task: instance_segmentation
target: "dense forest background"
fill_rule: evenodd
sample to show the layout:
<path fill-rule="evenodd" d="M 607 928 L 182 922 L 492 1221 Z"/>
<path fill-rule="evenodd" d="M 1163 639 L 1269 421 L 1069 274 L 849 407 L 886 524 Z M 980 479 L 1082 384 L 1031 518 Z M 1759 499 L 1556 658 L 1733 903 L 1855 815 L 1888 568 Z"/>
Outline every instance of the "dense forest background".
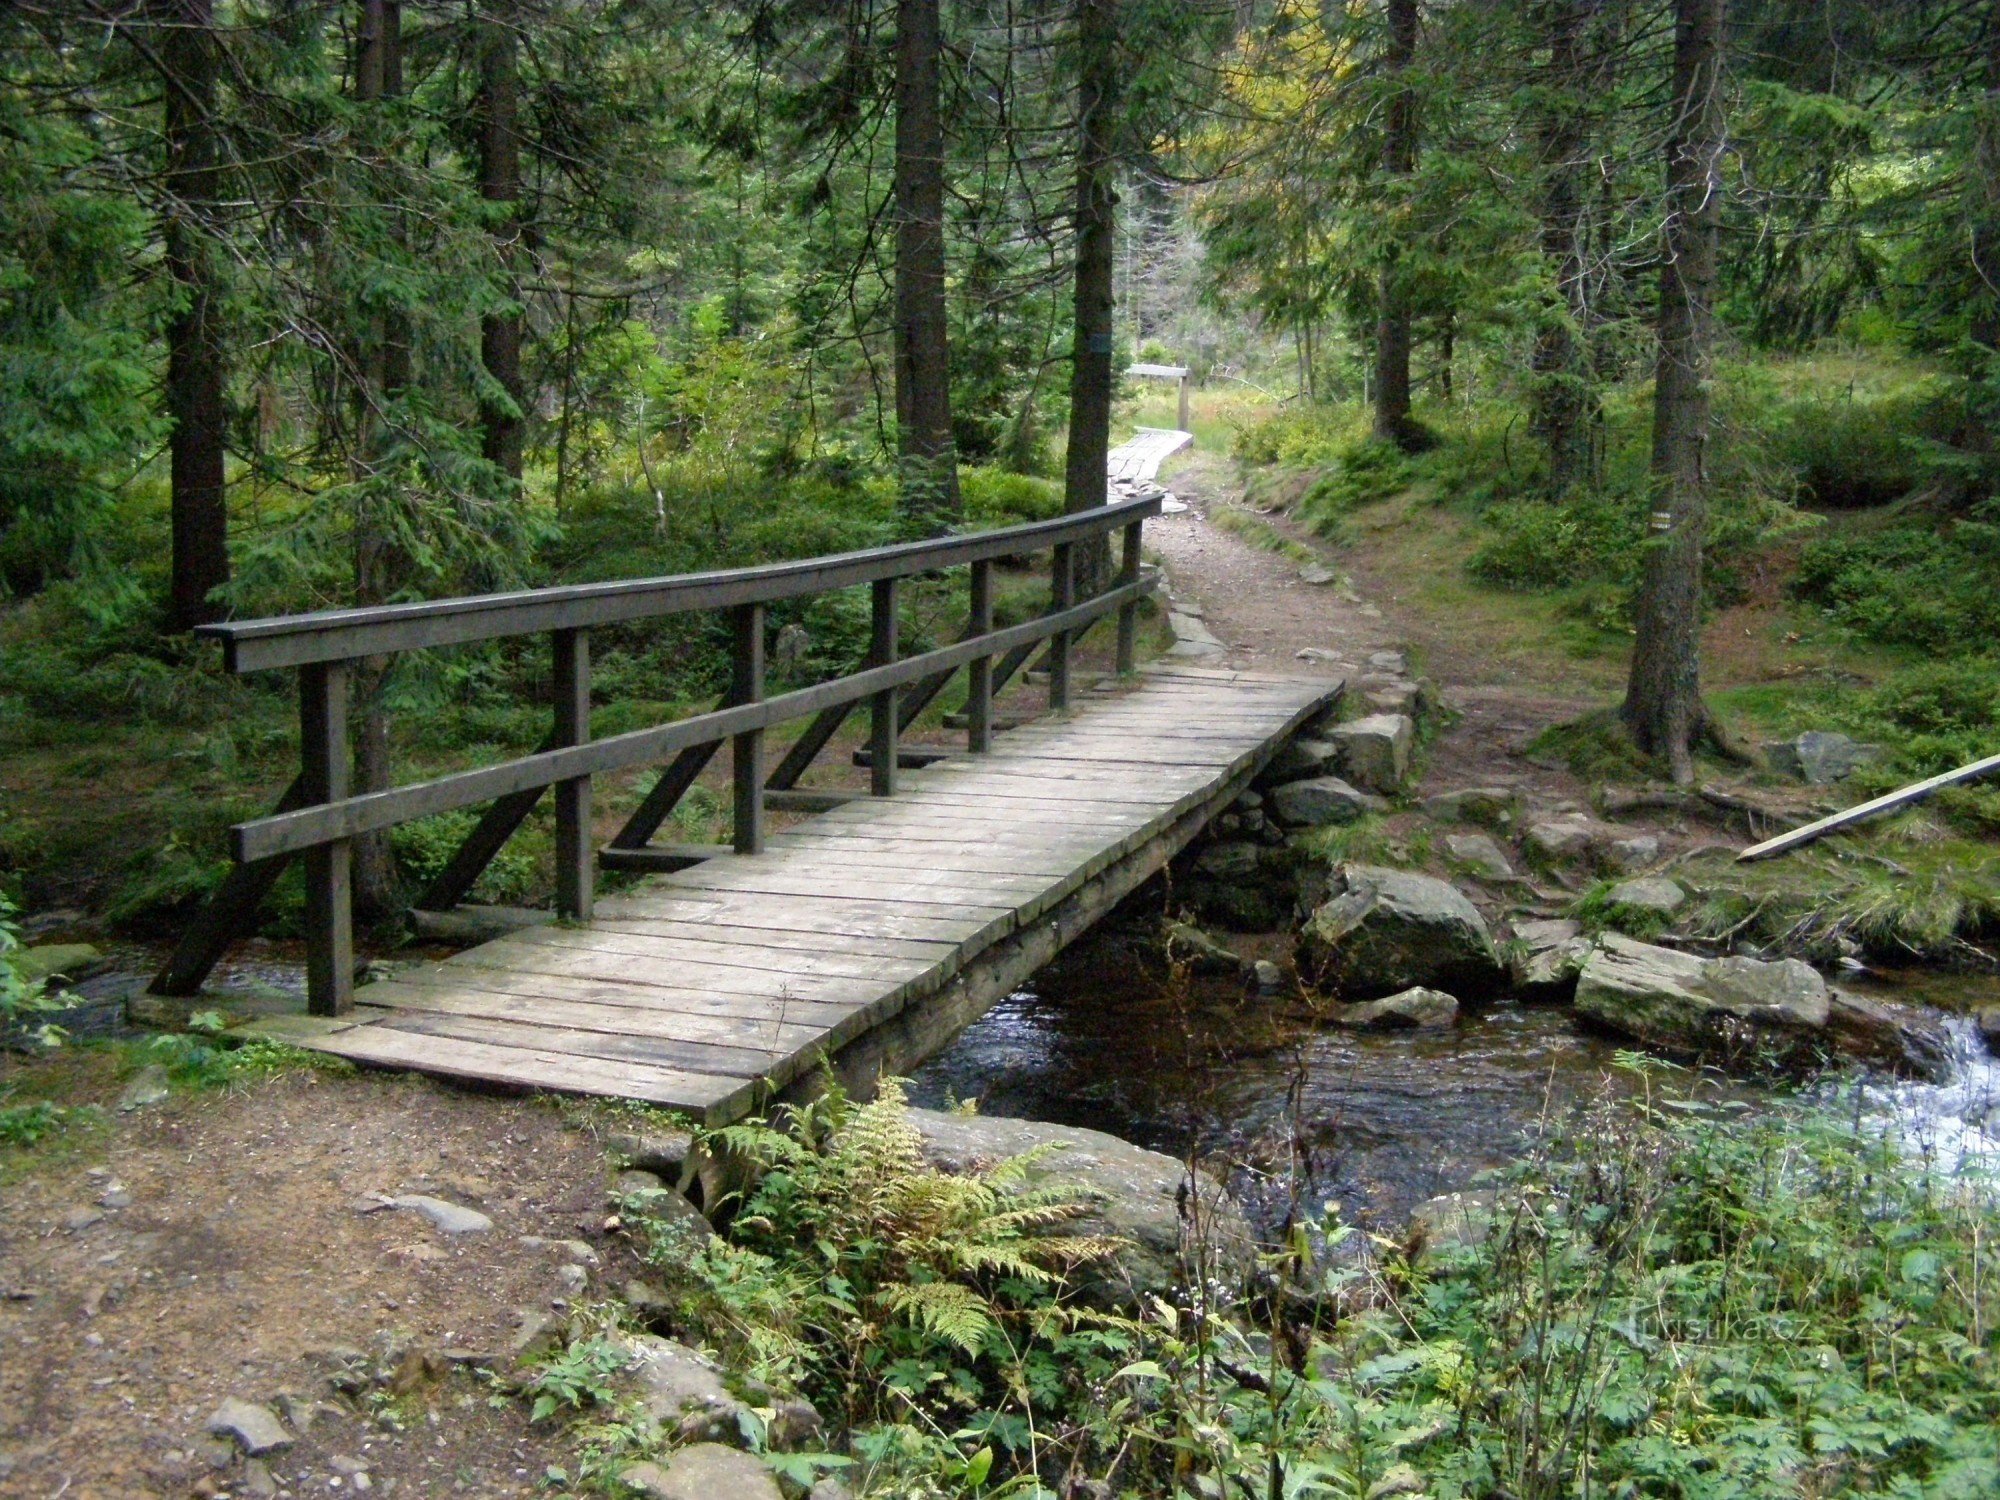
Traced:
<path fill-rule="evenodd" d="M 0 823 L 0 869 L 18 899 L 90 898 L 136 928 L 172 922 L 219 877 L 220 828 L 269 802 L 293 731 L 281 684 L 226 679 L 188 628 L 201 620 L 761 561 L 1098 504 L 1121 368 L 1136 356 L 1188 362 L 1205 388 L 1196 427 L 1253 469 L 1302 474 L 1295 512 L 1338 545 L 1361 506 L 1412 488 L 1469 520 L 1461 578 L 1476 590 L 1550 600 L 1540 626 L 1633 647 L 1621 731 L 1676 780 L 1740 748 L 1702 690 L 1699 627 L 1717 607 L 1772 591 L 1880 655 L 1862 678 L 1813 682 L 1824 714 L 1869 712 L 1909 769 L 1939 769 L 2000 725 L 1993 640 L 2000 257 L 2000 5 L 1832 0 L 1515 0 L 1487 5 L 1119 0 L 602 1 L 24 0 L 0 22 L 0 734 L 15 772 Z M 547 662 L 497 646 L 358 681 L 358 784 L 534 743 L 546 714 Z M 695 620 L 606 639 L 596 677 L 606 732 L 680 710 L 723 686 L 720 624 Z M 778 672 L 802 680 L 860 658 L 866 607 L 839 596 L 780 612 Z M 413 828 L 362 883 L 381 908 L 450 846 L 453 829 Z M 920 638 L 956 627 L 920 595 L 904 628 Z"/>

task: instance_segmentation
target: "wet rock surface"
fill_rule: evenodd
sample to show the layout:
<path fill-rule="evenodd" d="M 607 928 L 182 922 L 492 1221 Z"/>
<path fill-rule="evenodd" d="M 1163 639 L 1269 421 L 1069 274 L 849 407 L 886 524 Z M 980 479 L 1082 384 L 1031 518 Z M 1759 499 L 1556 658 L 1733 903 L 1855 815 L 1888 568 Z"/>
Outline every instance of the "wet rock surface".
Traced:
<path fill-rule="evenodd" d="M 781 1500 L 781 1490 L 771 1468 L 750 1454 L 714 1443 L 699 1443 L 677 1450 L 665 1464 L 646 1462 L 626 1466 L 619 1474 L 620 1481 L 652 1500 Z"/>
<path fill-rule="evenodd" d="M 1054 1231 L 1083 1236 L 1113 1235 L 1132 1242 L 1115 1267 L 1086 1271 L 1088 1288 L 1101 1299 L 1130 1304 L 1136 1299 L 1164 1293 L 1180 1281 L 1183 1266 L 1200 1251 L 1238 1274 L 1248 1267 L 1254 1244 L 1248 1221 L 1220 1183 L 1198 1171 L 1191 1176 L 1184 1162 L 1100 1131 L 1017 1119 L 913 1109 L 910 1116 L 923 1138 L 926 1157 L 945 1171 L 969 1172 L 1044 1146 L 1054 1148 L 1029 1174 L 1032 1183 L 1059 1183 L 1083 1189 L 1092 1204 L 1091 1211 Z"/>
<path fill-rule="evenodd" d="M 1487 923 L 1469 899 L 1448 882 L 1429 876 L 1377 866 L 1343 865 L 1331 874 L 1328 899 L 1314 910 L 1300 931 L 1299 954 L 1301 972 L 1325 989 L 1358 999 L 1375 998 L 1419 986 L 1440 988 L 1457 995 L 1485 994 L 1498 988 L 1505 980 Z"/>
<path fill-rule="evenodd" d="M 1673 1054 L 1749 1061 L 1764 1051 L 1781 1063 L 1799 1063 L 1821 1050 L 1835 1050 L 1857 1033 L 1858 1022 L 1829 1027 L 1834 1002 L 1819 972 L 1797 960 L 1764 961 L 1740 957 L 1711 959 L 1607 934 L 1583 966 L 1575 995 L 1578 1013 L 1614 1031 Z"/>
<path fill-rule="evenodd" d="M 1377 1000 L 1344 1004 L 1336 1007 L 1327 1014 L 1336 1025 L 1356 1028 L 1448 1028 L 1456 1022 L 1459 1002 L 1451 995 L 1435 989 L 1415 987 L 1397 994 Z"/>
<path fill-rule="evenodd" d="M 1510 985 L 1525 998 L 1542 1001 L 1568 999 L 1573 993 L 1581 970 L 1595 945 L 1578 922 L 1568 919 L 1520 920 L 1513 924 L 1508 960 Z"/>
<path fill-rule="evenodd" d="M 1268 796 L 1275 817 L 1282 823 L 1296 828 L 1311 828 L 1351 823 L 1369 814 L 1386 811 L 1389 805 L 1386 800 L 1335 776 L 1322 776 L 1278 786 Z"/>

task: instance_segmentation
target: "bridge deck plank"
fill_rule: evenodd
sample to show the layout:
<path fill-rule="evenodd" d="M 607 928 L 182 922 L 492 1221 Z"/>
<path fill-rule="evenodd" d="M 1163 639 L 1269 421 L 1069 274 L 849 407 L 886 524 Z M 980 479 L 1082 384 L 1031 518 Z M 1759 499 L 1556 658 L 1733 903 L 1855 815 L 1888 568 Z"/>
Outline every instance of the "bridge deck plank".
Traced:
<path fill-rule="evenodd" d="M 826 1055 L 946 986 L 995 942 L 1034 923 L 1104 870 L 1218 808 L 1291 731 L 1339 690 L 1339 681 L 1177 667 L 1146 670 L 1114 692 L 1090 692 L 1073 711 L 1036 721 L 1000 739 L 994 751 L 904 772 L 896 797 L 858 799 L 773 835 L 760 856 L 721 856 L 600 899 L 592 926 L 532 928 L 436 963 L 413 965 L 360 992 L 368 1018 L 303 1036 L 301 1043 L 368 1063 L 534 1088 L 641 1098 L 718 1122 L 738 1116 Z"/>

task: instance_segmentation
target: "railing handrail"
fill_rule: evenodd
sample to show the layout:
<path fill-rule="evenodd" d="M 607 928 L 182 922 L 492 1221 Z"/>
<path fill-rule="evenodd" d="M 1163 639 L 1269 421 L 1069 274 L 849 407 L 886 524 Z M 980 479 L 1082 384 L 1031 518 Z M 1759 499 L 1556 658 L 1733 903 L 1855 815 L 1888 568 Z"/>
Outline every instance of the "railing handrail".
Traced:
<path fill-rule="evenodd" d="M 1044 522 L 756 567 L 221 623 L 201 630 L 223 644 L 231 672 L 297 668 L 300 712 L 300 772 L 272 814 L 231 828 L 234 867 L 153 983 L 160 994 L 194 994 L 235 933 L 249 924 L 290 856 L 305 857 L 308 1005 L 315 1014 L 336 1015 L 353 1004 L 353 841 L 414 819 L 490 803 L 422 899 L 445 907 L 458 902 L 547 790 L 555 791 L 556 909 L 561 916 L 588 921 L 593 899 L 592 778 L 607 772 L 670 761 L 607 849 L 620 869 L 683 868 L 687 854 L 648 842 L 722 744 L 731 746 L 733 851 L 752 856 L 765 848 L 765 791 L 788 791 L 857 704 L 869 704 L 869 794 L 894 794 L 904 718 L 922 712 L 961 667 L 968 673 L 965 719 L 969 754 L 991 749 L 993 695 L 1044 641 L 1050 707 L 1068 707 L 1072 645 L 1101 617 L 1117 615 L 1116 670 L 1133 670 L 1138 606 L 1160 581 L 1142 567 L 1142 525 L 1164 505 L 1157 497 L 1110 504 Z M 553 724 L 540 749 L 491 765 L 355 796 L 348 712 L 351 679 L 362 658 L 532 633 L 547 636 L 551 651 Z M 713 710 L 598 740 L 590 732 L 591 631 L 606 625 L 710 608 L 728 611 L 733 635 L 730 687 Z M 866 665 L 807 687 L 767 696 L 765 646 L 769 602 L 866 584 L 872 591 Z M 968 625 L 959 641 L 901 658 L 898 601 L 903 578 L 968 564 Z M 1003 559 L 1052 549 L 1049 608 L 1027 621 L 995 628 L 993 573 Z M 1078 543 L 1123 531 L 1117 574 L 1081 604 L 1075 596 Z M 817 715 L 766 783 L 763 740 L 769 728 L 807 714 Z"/>
<path fill-rule="evenodd" d="M 227 671 L 242 673 L 330 662 L 563 629 L 588 628 L 685 612 L 777 601 L 1057 546 L 1158 515 L 1163 501 L 1153 497 L 1115 503 L 1043 522 L 759 566 L 215 623 L 198 627 L 196 633 L 222 642 Z"/>
<path fill-rule="evenodd" d="M 721 742 L 844 703 L 853 703 L 1019 645 L 1043 640 L 1066 629 L 1077 632 L 1153 591 L 1158 578 L 1150 576 L 1111 588 L 1081 604 L 881 666 L 860 669 L 807 688 L 574 745 L 516 756 L 495 764 L 385 790 L 278 812 L 230 828 L 231 855 L 242 863 L 263 860 L 566 780 L 655 763 L 690 746 Z"/>

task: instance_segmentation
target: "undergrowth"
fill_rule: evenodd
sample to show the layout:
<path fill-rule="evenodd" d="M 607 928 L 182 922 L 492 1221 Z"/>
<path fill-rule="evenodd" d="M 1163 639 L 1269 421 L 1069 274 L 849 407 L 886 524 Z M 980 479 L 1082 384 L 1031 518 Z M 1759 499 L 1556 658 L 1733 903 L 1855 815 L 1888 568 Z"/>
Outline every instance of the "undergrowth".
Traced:
<path fill-rule="evenodd" d="M 2000 1223 L 1990 1180 L 1935 1175 L 1878 1128 L 1857 1128 L 1843 1103 L 1782 1102 L 1759 1118 L 1699 1101 L 1678 1069 L 1621 1054 L 1642 1087 L 1546 1125 L 1482 1196 L 1484 1232 L 1440 1242 L 1362 1236 L 1333 1209 L 1267 1256 L 1253 1281 L 1200 1283 L 1188 1297 L 1106 1313 L 1077 1302 L 1067 1275 L 1113 1246 L 1058 1234 L 1078 1201 L 1018 1160 L 956 1178 L 927 1166 L 896 1087 L 862 1109 L 836 1097 L 779 1126 L 752 1123 L 709 1139 L 756 1170 L 721 1243 L 690 1255 L 684 1238 L 661 1239 L 655 1264 L 683 1286 L 685 1317 L 765 1381 L 805 1390 L 830 1420 L 826 1452 L 771 1459 L 802 1480 L 837 1466 L 858 1496 L 1132 1495 L 1559 1500 L 1591 1494 L 1646 1500 L 1772 1500 L 1874 1494 L 1930 1500 L 1984 1500 L 2000 1475 L 2000 1311 L 1992 1250 Z M 572 1361 L 538 1391 L 548 1411 L 594 1402 L 607 1357 Z M 1346 1248 L 1317 1258 L 1313 1240 Z"/>

